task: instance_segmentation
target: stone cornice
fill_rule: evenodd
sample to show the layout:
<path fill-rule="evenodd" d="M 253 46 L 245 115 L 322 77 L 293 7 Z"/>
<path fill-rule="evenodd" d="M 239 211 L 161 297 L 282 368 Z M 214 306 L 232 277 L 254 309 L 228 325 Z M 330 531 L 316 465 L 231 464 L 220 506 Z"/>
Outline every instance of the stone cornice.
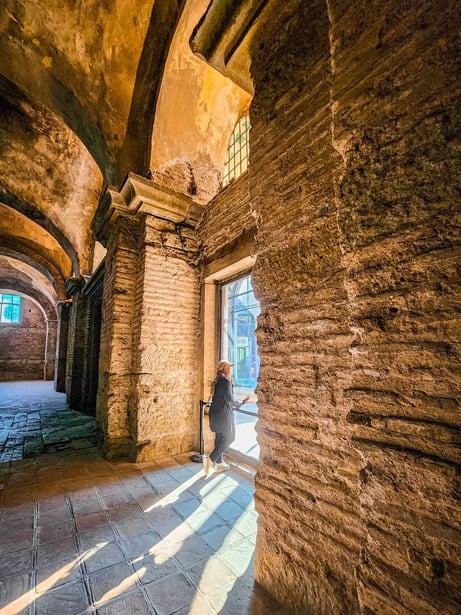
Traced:
<path fill-rule="evenodd" d="M 92 298 L 93 299 L 97 299 L 102 298 L 105 268 L 105 261 L 103 260 L 98 267 L 91 277 L 88 281 L 83 289 L 83 294 Z"/>
<path fill-rule="evenodd" d="M 103 241 L 107 239 L 109 228 L 120 215 L 139 215 L 146 214 L 178 224 L 184 224 L 188 226 L 195 227 L 203 213 L 204 205 L 197 202 L 187 195 L 178 193 L 155 182 L 144 178 L 134 173 L 129 173 L 120 191 L 109 188 L 105 192 L 101 205 L 101 215 L 99 224 L 94 223 L 94 229 L 98 237 Z"/>
<path fill-rule="evenodd" d="M 72 297 L 75 293 L 81 290 L 84 286 L 86 282 L 83 277 L 74 277 L 66 279 L 65 285 L 68 297 Z"/>
<path fill-rule="evenodd" d="M 206 12 L 195 29 L 190 39 L 190 46 L 194 54 L 204 60 L 247 92 L 253 95 L 254 91 L 250 71 L 251 62 L 250 45 L 263 13 L 271 0 L 212 0 Z"/>

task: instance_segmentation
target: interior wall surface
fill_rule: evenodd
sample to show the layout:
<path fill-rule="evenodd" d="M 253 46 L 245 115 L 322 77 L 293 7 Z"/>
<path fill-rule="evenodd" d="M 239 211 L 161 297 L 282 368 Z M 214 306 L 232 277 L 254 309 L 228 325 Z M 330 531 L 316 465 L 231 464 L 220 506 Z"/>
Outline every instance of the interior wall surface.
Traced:
<path fill-rule="evenodd" d="M 216 366 L 221 357 L 219 353 L 219 329 L 220 323 L 218 313 L 220 306 L 219 292 L 220 282 L 243 271 L 248 272 L 248 262 L 253 253 L 256 228 L 255 221 L 250 209 L 248 174 L 245 173 L 227 186 L 208 203 L 196 230 L 201 244 L 200 264 L 201 286 L 201 343 L 203 367 L 201 387 L 201 399 L 208 401 L 210 397 L 212 382 L 216 375 Z M 214 433 L 209 430 L 208 416 L 204 417 L 204 442 L 205 452 L 209 453 L 213 449 Z"/>
<path fill-rule="evenodd" d="M 278 18 L 263 28 L 253 46 L 251 73 L 256 91 L 251 109 L 249 185 L 251 206 L 257 222 L 256 257 L 252 281 L 262 309 L 257 331 L 261 368 L 258 388 L 260 460 L 256 480 L 256 500 L 259 522 L 256 550 L 256 578 L 280 600 L 304 613 L 458 613 L 461 605 L 459 442 L 460 425 L 459 334 L 460 329 L 459 136 L 459 6 L 455 3 L 425 3 L 316 1 L 279 3 Z"/>
<path fill-rule="evenodd" d="M 127 213 L 118 217 L 111 230 L 107 248 L 103 294 L 99 383 L 96 413 L 105 453 L 109 457 L 126 457 L 140 462 L 197 449 L 199 442 L 199 319 L 200 291 L 197 258 L 198 251 L 195 230 L 191 226 L 148 215 L 133 216 Z"/>
<path fill-rule="evenodd" d="M 21 301 L 21 322 L 17 324 L 0 324 L 0 381 L 27 380 L 37 380 L 52 379 L 54 372 L 54 357 L 56 342 L 55 336 L 47 338 L 47 321 L 43 312 L 35 302 L 23 297 Z"/>
<path fill-rule="evenodd" d="M 248 254 L 254 240 L 255 230 L 255 220 L 251 213 L 249 198 L 248 174 L 246 173 L 234 180 L 213 198 L 207 205 L 198 225 L 197 230 L 201 246 L 201 265 L 205 275 L 225 267 L 231 262 L 239 259 L 241 250 Z"/>
<path fill-rule="evenodd" d="M 192 228 L 151 216 L 143 218 L 142 231 L 142 248 L 139 254 L 136 283 L 133 336 L 133 375 L 129 411 L 130 432 L 135 442 L 136 450 L 135 456 L 138 461 L 147 461 L 194 450 L 198 446 L 199 416 L 198 410 L 199 352 L 199 276 L 196 264 L 197 242 Z"/>
<path fill-rule="evenodd" d="M 107 458 L 129 457 L 132 445 L 128 422 L 128 406 L 131 389 L 132 331 L 134 317 L 136 272 L 140 236 L 139 223 L 134 217 L 129 215 L 119 217 L 113 226 L 106 246 L 107 250 L 103 291 L 98 388 L 96 404 L 96 416 L 102 447 Z"/>

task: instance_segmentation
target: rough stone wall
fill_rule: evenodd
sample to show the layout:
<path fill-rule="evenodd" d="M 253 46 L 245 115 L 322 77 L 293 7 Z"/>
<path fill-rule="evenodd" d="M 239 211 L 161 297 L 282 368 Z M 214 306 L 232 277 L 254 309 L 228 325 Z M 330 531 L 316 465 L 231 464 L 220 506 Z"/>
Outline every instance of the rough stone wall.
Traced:
<path fill-rule="evenodd" d="M 44 380 L 45 357 L 47 333 L 47 324 L 43 313 L 35 303 L 23 297 L 21 304 L 21 323 L 13 325 L 0 325 L 0 381 L 25 380 Z"/>
<path fill-rule="evenodd" d="M 360 504 L 368 534 L 357 570 L 360 603 L 368 611 L 398 610 L 402 603 L 412 612 L 461 612 L 461 524 L 459 480 L 460 448 L 460 276 L 460 96 L 459 31 L 461 12 L 459 3 L 449 1 L 442 6 L 436 2 L 420 2 L 416 6 L 393 2 L 362 9 L 360 29 L 354 24 L 352 7 L 345 11 L 342 2 L 331 2 L 331 33 L 333 60 L 334 145 L 341 151 L 345 164 L 338 181 L 338 213 L 353 328 L 357 335 L 352 349 L 352 382 L 347 394 L 353 405 L 347 418 L 353 426 L 352 442 L 365 463 L 360 476 Z M 347 66 L 359 67 L 352 73 Z"/>
<path fill-rule="evenodd" d="M 43 376 L 45 380 L 53 380 L 55 372 L 55 360 L 57 341 L 57 333 L 58 321 L 54 319 L 52 320 L 48 320 L 47 325 L 46 348 L 46 356 L 44 370 L 44 376 Z"/>
<path fill-rule="evenodd" d="M 282 601 L 305 613 L 458 613 L 460 608 L 460 494 L 459 333 L 459 108 L 459 65 L 456 61 L 456 41 L 461 17 L 456 3 L 339 2 L 284 2 L 272 27 L 267 23 L 254 47 L 252 67 L 255 95 L 250 112 L 250 199 L 258 225 L 256 262 L 252 278 L 262 309 L 257 332 L 261 364 L 258 392 L 260 415 L 258 430 L 261 456 L 257 477 L 257 505 L 259 524 L 256 554 L 256 578 Z"/>
<path fill-rule="evenodd" d="M 120 215 L 110 231 L 105 267 L 99 372 L 99 384 L 96 415 L 104 442 L 104 452 L 109 457 L 127 456 L 136 461 L 144 461 L 192 450 L 198 446 L 198 385 L 200 373 L 198 351 L 199 311 L 199 277 L 196 262 L 198 248 L 194 230 L 184 225 L 179 225 L 147 215 L 134 216 Z"/>
<path fill-rule="evenodd" d="M 100 347 L 101 315 L 102 297 L 97 300 L 90 298 L 87 320 L 87 342 L 85 360 L 85 376 L 82 383 L 83 396 L 84 402 L 82 410 L 86 413 L 91 415 L 95 414 L 98 383 Z"/>
<path fill-rule="evenodd" d="M 84 279 L 82 278 L 77 280 L 75 286 L 71 289 L 72 297 L 70 316 L 68 345 L 67 349 L 66 374 L 66 384 L 67 402 L 72 409 L 84 411 L 84 403 L 83 386 L 85 374 L 85 359 L 88 334 L 87 317 L 88 319 L 88 298 L 81 292 L 84 285 Z"/>

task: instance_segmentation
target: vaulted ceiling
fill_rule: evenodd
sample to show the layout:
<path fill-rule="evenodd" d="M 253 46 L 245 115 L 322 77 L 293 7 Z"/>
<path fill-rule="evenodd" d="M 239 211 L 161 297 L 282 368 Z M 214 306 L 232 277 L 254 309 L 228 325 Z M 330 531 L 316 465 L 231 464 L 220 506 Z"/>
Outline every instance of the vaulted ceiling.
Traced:
<path fill-rule="evenodd" d="M 202 198 L 207 201 L 218 189 L 229 137 L 236 121 L 249 104 L 250 94 L 195 56 L 189 44 L 192 33 L 207 8 L 208 0 L 157 0 L 140 3 L 134 0 L 3 0 L 0 9 L 0 288 L 43 297 L 44 301 L 54 303 L 65 299 L 64 281 L 69 277 L 90 276 L 97 263 L 94 258 L 95 239 L 91 225 L 106 187 L 120 188 L 129 171 L 142 175 L 185 162 L 196 178 Z"/>

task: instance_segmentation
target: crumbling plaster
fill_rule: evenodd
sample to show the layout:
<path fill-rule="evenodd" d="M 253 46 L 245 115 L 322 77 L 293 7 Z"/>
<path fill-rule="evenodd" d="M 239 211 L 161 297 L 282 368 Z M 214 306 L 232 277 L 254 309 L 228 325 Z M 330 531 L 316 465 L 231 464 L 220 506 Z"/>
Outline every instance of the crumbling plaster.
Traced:
<path fill-rule="evenodd" d="M 89 226 L 96 207 L 101 186 L 101 177 L 96 165 L 82 144 L 63 122 L 41 105 L 34 105 L 11 84 L 2 79 L 0 83 L 0 93 L 2 100 L 0 115 L 0 169 L 1 173 L 0 202 L 18 210 L 48 231 L 51 236 L 44 244 L 51 243 L 54 236 L 73 261 L 73 271 L 88 273 L 92 247 L 92 241 Z M 17 217 L 18 231 L 24 230 Z M 6 210 L 3 217 L 11 215 Z M 13 228 L 10 235 L 15 233 Z"/>
<path fill-rule="evenodd" d="M 102 2 L 91 0 L 76 7 L 74 2 L 53 0 L 45 4 L 33 1 L 23 2 L 8 0 L 1 15 L 0 42 L 3 50 L 0 70 L 29 96 L 40 101 L 61 116 L 87 147 L 100 167 L 107 181 L 116 180 L 115 161 L 125 134 L 139 58 L 149 21 L 151 5 L 117 0 Z M 21 70 L 27 63 L 29 71 Z"/>
<path fill-rule="evenodd" d="M 166 62 L 154 123 L 151 158 L 151 168 L 156 169 L 168 166 L 177 161 L 188 161 L 199 190 L 207 192 L 208 200 L 217 193 L 225 164 L 230 135 L 239 117 L 248 109 L 251 99 L 251 95 L 194 55 L 189 45 L 189 39 L 194 28 L 207 8 L 208 0 L 187 2 L 177 27 Z M 211 183 L 207 189 L 203 186 Z"/>

